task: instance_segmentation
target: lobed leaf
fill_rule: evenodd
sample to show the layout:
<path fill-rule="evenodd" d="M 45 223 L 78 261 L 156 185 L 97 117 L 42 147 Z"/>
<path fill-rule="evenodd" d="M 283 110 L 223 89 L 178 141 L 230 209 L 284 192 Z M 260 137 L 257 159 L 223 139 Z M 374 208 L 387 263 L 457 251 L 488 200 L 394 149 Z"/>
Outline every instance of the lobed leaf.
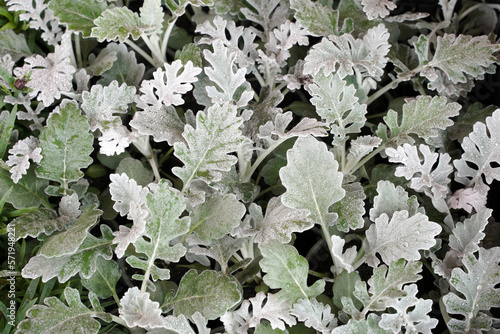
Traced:
<path fill-rule="evenodd" d="M 64 288 L 64 295 L 67 305 L 55 297 L 49 297 L 44 300 L 44 305 L 37 304 L 28 310 L 27 315 L 28 318 L 20 322 L 17 328 L 17 333 L 22 334 L 43 333 L 64 334 L 70 333 L 79 334 L 97 334 L 101 326 L 99 322 L 95 319 L 97 313 L 89 309 L 81 302 L 79 291 L 69 287 Z"/>
<path fill-rule="evenodd" d="M 304 298 L 314 298 L 323 292 L 325 285 L 324 280 L 318 280 L 309 287 L 307 282 L 309 266 L 306 259 L 300 255 L 294 247 L 289 245 L 284 245 L 279 242 L 259 245 L 263 258 L 260 262 L 261 270 L 267 273 L 263 278 L 264 282 L 272 289 L 281 289 L 277 294 L 277 298 L 281 301 L 288 300 L 292 304 L 298 300 Z"/>
<path fill-rule="evenodd" d="M 119 86 L 117 81 L 112 81 L 108 86 L 104 87 L 98 84 L 92 86 L 91 91 L 84 91 L 82 94 L 82 102 L 81 107 L 87 117 L 90 124 L 90 130 L 94 131 L 99 128 L 103 132 L 112 128 L 116 128 L 122 124 L 121 117 L 115 114 L 122 114 L 128 112 L 128 105 L 135 101 L 135 97 L 136 89 L 125 84 Z"/>
<path fill-rule="evenodd" d="M 174 154 L 184 163 L 184 167 L 173 167 L 172 172 L 182 180 L 185 190 L 194 179 L 215 182 L 221 179 L 221 171 L 229 171 L 236 162 L 237 158 L 229 153 L 236 151 L 244 141 L 239 128 L 243 121 L 241 117 L 237 117 L 235 105 L 228 103 L 222 105 L 216 104 L 209 108 L 206 112 L 201 111 L 196 114 L 196 129 L 189 125 L 185 125 L 185 130 L 183 136 L 187 142 L 178 142 L 174 144 L 175 152 Z"/>
<path fill-rule="evenodd" d="M 59 217 L 56 211 L 50 209 L 40 208 L 39 210 L 22 215 L 14 220 L 8 225 L 14 227 L 16 240 L 30 236 L 31 237 L 37 237 L 41 235 L 50 235 L 56 231 L 62 231 L 69 223 L 69 219 L 66 217 Z"/>
<path fill-rule="evenodd" d="M 122 272 L 119 267 L 116 261 L 112 260 L 106 260 L 103 256 L 99 256 L 97 259 L 94 272 L 91 276 L 86 278 L 84 274 L 81 279 L 82 285 L 90 291 L 96 294 L 97 297 L 104 299 L 111 297 L 115 292 L 115 286 L 118 281 L 122 276 Z"/>
<path fill-rule="evenodd" d="M 55 277 L 62 283 L 67 281 L 76 274 L 80 274 L 81 279 L 88 279 L 97 271 L 97 260 L 101 257 L 107 260 L 111 259 L 112 255 L 111 242 L 113 238 L 111 229 L 106 225 L 101 225 L 102 238 L 97 238 L 88 233 L 77 249 L 73 252 L 53 257 L 49 257 L 39 253 L 35 256 L 31 258 L 27 265 L 23 268 L 22 273 L 23 277 L 30 278 L 42 277 L 42 281 L 46 282 Z"/>
<path fill-rule="evenodd" d="M 290 7 L 295 10 L 294 16 L 296 20 L 314 36 L 322 36 L 337 35 L 339 34 L 338 27 L 339 15 L 338 11 L 334 10 L 330 7 L 325 6 L 318 2 L 314 2 L 310 0 L 290 0 Z"/>
<path fill-rule="evenodd" d="M 166 180 L 161 180 L 154 194 L 147 194 L 147 208 L 151 214 L 151 217 L 145 226 L 143 236 L 139 237 L 134 244 L 137 252 L 145 255 L 131 256 L 127 258 L 127 262 L 134 267 L 144 270 L 147 274 L 151 273 L 153 280 L 169 278 L 169 270 L 157 267 L 155 263 L 157 259 L 176 262 L 185 254 L 186 249 L 182 244 L 178 243 L 171 245 L 171 241 L 187 232 L 189 228 L 189 217 L 179 218 L 185 209 L 186 205 L 183 200 L 175 193 Z"/>
<path fill-rule="evenodd" d="M 450 281 L 450 283 L 461 295 L 451 292 L 442 298 L 448 313 L 461 315 L 461 319 L 452 318 L 447 324 L 450 331 L 459 332 L 477 332 L 486 331 L 490 329 L 492 321 L 492 317 L 486 313 L 480 311 L 488 311 L 492 308 L 496 308 L 500 307 L 500 291 L 497 287 L 500 282 L 500 267 L 498 263 L 500 256 L 500 247 L 496 247 L 489 249 L 485 249 L 480 247 L 478 259 L 474 254 L 467 254 L 462 260 L 467 272 L 460 268 L 453 269 Z"/>
<path fill-rule="evenodd" d="M 115 7 L 113 8 L 109 8 L 102 12 L 100 16 L 93 21 L 94 25 L 91 30 L 91 37 L 95 37 L 99 42 L 110 41 L 118 41 L 122 43 L 131 36 L 134 40 L 138 39 L 142 33 L 152 28 L 148 25 L 143 24 L 138 14 L 125 7 Z"/>
<path fill-rule="evenodd" d="M 401 143 L 413 143 L 414 141 L 409 134 L 415 134 L 422 138 L 427 139 L 435 137 L 439 134 L 439 130 L 443 130 L 447 127 L 453 125 L 453 121 L 448 118 L 458 115 L 461 106 L 455 102 L 448 103 L 446 97 L 436 96 L 418 96 L 417 98 L 406 102 L 403 106 L 403 110 L 401 122 L 397 112 L 390 110 L 384 118 L 386 125 L 380 123 L 377 130 L 377 135 L 385 141 L 391 141 L 398 145 Z M 387 134 L 387 125 L 390 130 L 390 135 Z"/>
<path fill-rule="evenodd" d="M 417 213 L 409 218 L 409 211 L 404 210 L 394 212 L 391 219 L 384 213 L 379 216 L 366 232 L 365 247 L 366 261 L 369 266 L 376 267 L 380 262 L 375 254 L 378 253 L 386 264 L 403 258 L 410 261 L 414 261 L 419 260 L 421 256 L 418 250 L 427 250 L 434 246 L 436 242 L 435 238 L 442 230 L 441 226 L 436 223 L 429 221 L 427 216 L 421 213 Z"/>
<path fill-rule="evenodd" d="M 141 292 L 136 286 L 128 289 L 120 301 L 121 305 L 119 309 L 119 315 L 126 323 L 128 327 L 134 327 L 138 326 L 148 330 L 155 328 L 159 328 L 163 327 L 164 323 L 159 303 L 151 300 L 148 292 Z"/>

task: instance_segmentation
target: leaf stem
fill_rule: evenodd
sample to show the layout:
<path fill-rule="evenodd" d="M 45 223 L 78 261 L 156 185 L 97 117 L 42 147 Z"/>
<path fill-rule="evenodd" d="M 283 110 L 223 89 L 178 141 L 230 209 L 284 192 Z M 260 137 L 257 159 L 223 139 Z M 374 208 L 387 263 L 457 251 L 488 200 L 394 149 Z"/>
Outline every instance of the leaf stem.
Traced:
<path fill-rule="evenodd" d="M 174 26 L 177 19 L 177 17 L 175 17 L 168 25 L 166 30 L 165 30 L 161 44 L 161 50 L 160 48 L 161 55 L 165 55 L 166 54 L 169 38 L 173 29 Z"/>
<path fill-rule="evenodd" d="M 128 45 L 135 51 L 148 61 L 149 63 L 155 67 L 157 67 L 157 65 L 153 58 L 143 50 L 136 44 L 132 41 L 129 39 L 127 39 L 123 42 Z"/>
<path fill-rule="evenodd" d="M 265 158 L 271 153 L 280 145 L 288 139 L 293 137 L 285 137 L 278 140 L 271 146 L 261 153 L 257 159 L 251 167 L 245 174 L 240 181 L 245 182 L 249 182 L 251 178 L 252 175 Z"/>

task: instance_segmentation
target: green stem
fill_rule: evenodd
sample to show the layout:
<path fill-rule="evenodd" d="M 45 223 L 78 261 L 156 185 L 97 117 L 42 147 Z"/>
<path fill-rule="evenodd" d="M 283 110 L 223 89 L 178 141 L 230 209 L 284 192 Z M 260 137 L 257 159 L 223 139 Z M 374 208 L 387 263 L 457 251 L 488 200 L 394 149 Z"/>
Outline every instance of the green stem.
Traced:
<path fill-rule="evenodd" d="M 143 57 L 152 65 L 155 67 L 157 67 L 157 65 L 154 59 L 148 54 L 143 50 L 136 44 L 132 41 L 128 39 L 126 39 L 124 43 L 128 45 L 135 51 Z"/>
<path fill-rule="evenodd" d="M 262 152 L 254 163 L 251 167 L 242 178 L 242 182 L 249 182 L 253 174 L 258 167 L 269 154 L 273 152 L 276 148 L 288 139 L 293 137 L 285 137 L 278 140 L 271 146 L 263 152 Z"/>
<path fill-rule="evenodd" d="M 162 39 L 160 51 L 162 55 L 165 55 L 167 50 L 168 42 L 170 36 L 174 26 L 177 19 L 177 17 L 175 17 L 168 25 L 166 30 L 163 36 L 163 39 Z"/>

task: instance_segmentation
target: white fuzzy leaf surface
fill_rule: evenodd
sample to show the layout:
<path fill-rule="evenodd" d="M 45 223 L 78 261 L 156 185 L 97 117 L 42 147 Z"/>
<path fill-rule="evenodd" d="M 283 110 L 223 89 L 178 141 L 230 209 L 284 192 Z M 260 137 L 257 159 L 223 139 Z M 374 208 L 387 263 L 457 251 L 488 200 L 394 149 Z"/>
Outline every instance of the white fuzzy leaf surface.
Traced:
<path fill-rule="evenodd" d="M 388 264 L 401 258 L 411 261 L 419 260 L 421 256 L 418 250 L 427 250 L 434 246 L 436 242 L 435 238 L 442 230 L 441 226 L 433 222 L 429 221 L 426 215 L 418 213 L 410 217 L 407 210 L 395 211 L 391 219 L 384 213 L 379 216 L 366 232 L 365 247 L 366 257 L 366 261 L 369 266 L 375 267 L 380 263 L 379 259 L 374 255 L 377 253 L 381 255 L 383 261 Z"/>
<path fill-rule="evenodd" d="M 249 329 L 257 327 L 261 322 L 264 319 L 270 322 L 272 328 L 277 329 L 286 330 L 286 325 L 290 326 L 296 324 L 296 320 L 293 316 L 289 314 L 289 306 L 287 302 L 279 301 L 275 294 L 264 294 L 263 292 L 259 292 L 256 296 L 246 300 L 244 300 L 239 309 L 227 313 L 221 317 L 225 328 L 228 333 L 244 334 L 248 333 Z"/>
<path fill-rule="evenodd" d="M 136 287 L 129 288 L 120 301 L 121 306 L 119 309 L 119 315 L 126 323 L 128 327 L 134 327 L 138 326 L 148 330 L 159 327 L 163 327 L 163 320 L 161 314 L 162 312 L 159 303 L 150 300 L 148 292 L 142 292 Z"/>

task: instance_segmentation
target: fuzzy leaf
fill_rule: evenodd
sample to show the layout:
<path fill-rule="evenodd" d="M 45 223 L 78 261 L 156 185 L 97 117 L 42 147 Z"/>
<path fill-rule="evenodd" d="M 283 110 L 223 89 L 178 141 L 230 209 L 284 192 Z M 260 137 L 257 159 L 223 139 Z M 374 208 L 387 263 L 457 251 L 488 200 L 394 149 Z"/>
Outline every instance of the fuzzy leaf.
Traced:
<path fill-rule="evenodd" d="M 323 292 L 325 284 L 324 280 L 318 280 L 309 287 L 307 283 L 308 273 L 309 266 L 306 259 L 300 255 L 294 247 L 289 245 L 284 245 L 278 242 L 267 244 L 261 244 L 259 245 L 263 258 L 260 262 L 260 266 L 266 274 L 263 278 L 264 282 L 272 289 L 281 289 L 277 294 L 278 299 L 281 301 L 289 300 L 290 305 L 303 298 L 314 298 Z"/>
<path fill-rule="evenodd" d="M 6 201 L 11 204 L 17 209 L 22 209 L 39 205 L 45 202 L 49 207 L 47 195 L 43 192 L 49 184 L 48 180 L 38 178 L 35 174 L 34 169 L 30 168 L 24 176 L 16 183 L 11 179 L 11 175 L 9 171 L 0 167 L 0 193 L 5 194 L 12 186 L 12 192 Z"/>
<path fill-rule="evenodd" d="M 409 283 L 413 283 L 420 279 L 422 276 L 418 274 L 422 270 L 422 266 L 420 262 L 406 262 L 403 258 L 398 261 L 390 263 L 389 267 L 384 265 L 374 268 L 373 275 L 368 282 L 371 288 L 367 291 L 366 283 L 360 280 L 356 280 L 354 295 L 363 305 L 362 313 L 355 308 L 352 300 L 347 297 L 342 297 L 342 303 L 346 312 L 352 315 L 356 318 L 362 318 L 370 311 L 383 311 L 389 306 L 392 300 L 406 296 L 406 292 L 402 288 L 402 286 Z"/>
<path fill-rule="evenodd" d="M 362 0 L 361 5 L 363 6 L 363 10 L 366 14 L 369 20 L 380 18 L 384 18 L 390 14 L 390 10 L 394 10 L 397 7 L 396 4 L 391 1 L 387 0 Z"/>
<path fill-rule="evenodd" d="M 27 44 L 26 37 L 22 34 L 17 34 L 11 29 L 7 29 L 0 32 L 0 58 L 7 54 L 11 56 L 13 61 L 16 61 L 23 57 L 31 55 L 32 53 Z"/>
<path fill-rule="evenodd" d="M 402 327 L 405 327 L 406 332 L 416 332 L 426 334 L 432 334 L 432 329 L 436 327 L 438 323 L 438 319 L 431 319 L 428 315 L 432 308 L 432 300 L 429 299 L 425 300 L 416 297 L 417 291 L 417 285 L 412 284 L 404 287 L 404 291 L 406 292 L 406 296 L 398 299 L 394 299 L 389 302 L 388 306 L 396 310 L 396 313 L 386 314 L 388 313 L 382 314 L 379 326 L 385 329 L 394 331 L 393 333 L 402 333 Z"/>
<path fill-rule="evenodd" d="M 184 130 L 184 124 L 179 117 L 175 109 L 172 105 L 166 107 L 163 105 L 159 106 L 148 106 L 142 111 L 138 111 L 134 114 L 134 118 L 128 123 L 142 135 L 152 135 L 154 142 L 158 142 L 166 141 L 171 147 L 177 142 L 184 141 L 182 134 Z"/>
<path fill-rule="evenodd" d="M 356 246 L 352 246 L 343 253 L 342 252 L 343 248 L 345 244 L 345 240 L 336 235 L 332 235 L 331 238 L 333 246 L 332 249 L 332 254 L 335 261 L 335 265 L 334 269 L 337 274 L 339 274 L 345 269 L 349 273 L 354 272 L 353 263 L 356 258 L 357 254 Z"/>
<path fill-rule="evenodd" d="M 290 0 L 290 7 L 295 10 L 294 16 L 296 20 L 314 36 L 321 36 L 338 35 L 338 24 L 339 16 L 338 11 L 334 10 L 330 7 L 324 6 L 320 3 L 309 0 Z"/>
<path fill-rule="evenodd" d="M 491 66 L 498 60 L 494 54 L 500 50 L 500 44 L 492 44 L 485 35 L 473 37 L 469 35 L 460 35 L 447 34 L 437 37 L 436 51 L 433 58 L 427 65 L 427 67 L 434 67 L 439 69 L 444 72 L 452 83 L 464 83 L 468 81 L 467 75 L 477 78 L 481 77 L 486 73 L 492 73 Z"/>
<path fill-rule="evenodd" d="M 173 167 L 172 172 L 182 180 L 186 189 L 193 179 L 216 182 L 222 178 L 220 171 L 229 171 L 232 165 L 236 164 L 237 158 L 228 154 L 237 150 L 243 141 L 239 128 L 242 123 L 242 118 L 236 116 L 236 107 L 228 103 L 222 105 L 215 104 L 205 112 L 201 111 L 196 114 L 196 129 L 189 125 L 186 125 L 183 135 L 188 145 L 183 142 L 178 142 L 174 144 L 175 152 L 174 154 L 184 163 L 184 167 Z"/>
<path fill-rule="evenodd" d="M 338 216 L 337 220 L 335 221 L 335 225 L 338 230 L 344 232 L 351 230 L 362 228 L 364 225 L 364 219 L 363 217 L 365 213 L 364 202 L 366 197 L 362 185 L 358 182 L 353 182 L 342 185 L 345 192 L 345 196 L 340 201 L 333 204 L 332 209 Z"/>
<path fill-rule="evenodd" d="M 28 263 L 23 269 L 22 273 L 23 277 L 30 278 L 42 277 L 42 281 L 46 282 L 55 277 L 62 283 L 67 281 L 76 274 L 80 274 L 81 278 L 89 278 L 97 271 L 97 261 L 99 257 L 110 260 L 113 254 L 111 248 L 111 241 L 113 237 L 111 229 L 106 225 L 101 225 L 102 238 L 97 238 L 88 233 L 77 249 L 72 253 L 61 255 L 54 257 L 47 257 L 39 252 L 36 256 L 32 257 Z"/>
<path fill-rule="evenodd" d="M 484 209 L 462 222 L 458 222 L 449 237 L 449 246 L 458 252 L 460 257 L 472 254 L 478 251 L 480 247 L 478 245 L 479 243 L 485 236 L 484 230 L 492 213 L 492 209 Z"/>
<path fill-rule="evenodd" d="M 128 176 L 130 180 L 135 180 L 139 186 L 145 187 L 149 184 L 154 181 L 154 175 L 152 171 L 146 167 L 145 167 L 144 163 L 139 160 L 132 158 L 124 158 L 119 164 L 115 171 L 115 173 L 119 175 L 124 173 Z"/>
<path fill-rule="evenodd" d="M 57 0 L 49 2 L 49 9 L 53 11 L 55 16 L 59 19 L 60 22 L 67 26 L 68 29 L 75 32 L 81 32 L 83 37 L 90 37 L 92 28 L 95 27 L 94 20 L 101 15 L 102 12 L 108 8 L 106 2 L 94 0 Z"/>
<path fill-rule="evenodd" d="M 241 249 L 245 240 L 244 238 L 239 238 L 237 239 L 227 235 L 223 237 L 218 239 L 212 240 L 210 244 L 207 248 L 199 247 L 190 247 L 187 252 L 199 255 L 206 256 L 212 258 L 218 262 L 221 267 L 221 272 L 228 275 L 228 263 L 230 259 L 237 251 Z"/>
<path fill-rule="evenodd" d="M 122 273 L 116 261 L 112 260 L 106 260 L 103 256 L 98 256 L 95 268 L 95 272 L 89 278 L 82 277 L 81 281 L 83 286 L 89 290 L 95 293 L 99 298 L 104 299 L 111 297 L 115 291 L 116 284 L 121 277 Z"/>
<path fill-rule="evenodd" d="M 378 334 L 388 334 L 393 332 L 379 328 L 378 324 L 379 320 L 379 316 L 374 314 L 370 314 L 367 319 L 356 320 L 352 317 L 347 324 L 334 328 L 331 334 L 357 334 L 361 333 Z"/>
<path fill-rule="evenodd" d="M 140 10 L 140 18 L 142 23 L 146 26 L 151 27 L 148 32 L 155 33 L 160 33 L 162 28 L 163 21 L 164 15 L 161 0 L 145 0 Z"/>
<path fill-rule="evenodd" d="M 137 252 L 146 255 L 132 256 L 127 258 L 128 263 L 135 267 L 151 273 L 153 280 L 169 278 L 169 270 L 160 268 L 155 265 L 155 260 L 160 259 L 166 261 L 177 262 L 185 254 L 186 249 L 181 243 L 170 245 L 171 240 L 187 232 L 189 227 L 189 217 L 179 219 L 186 206 L 182 199 L 171 189 L 166 180 L 162 180 L 159 184 L 155 194 L 147 194 L 147 209 L 151 212 L 151 217 L 145 227 L 144 235 L 138 239 L 134 244 Z M 143 237 L 148 237 L 148 241 Z"/>
<path fill-rule="evenodd" d="M 62 231 L 69 223 L 69 219 L 66 217 L 59 217 L 56 212 L 56 211 L 44 208 L 41 208 L 34 212 L 24 214 L 14 220 L 8 225 L 12 225 L 15 229 L 15 236 L 16 240 L 30 236 L 31 237 L 37 237 L 42 234 L 49 235 L 56 231 Z"/>
<path fill-rule="evenodd" d="M 447 324 L 450 330 L 454 332 L 475 332 L 479 333 L 490 329 L 492 321 L 492 317 L 485 313 L 481 312 L 500 307 L 500 289 L 496 288 L 500 282 L 500 267 L 497 262 L 500 257 L 500 247 L 496 247 L 489 249 L 479 248 L 479 258 L 472 254 L 467 254 L 462 261 L 468 272 L 466 272 L 460 268 L 453 269 L 450 281 L 451 285 L 462 295 L 460 296 L 452 292 L 442 298 L 446 308 L 447 312 L 451 314 L 459 314 L 463 320 L 455 319 L 451 319 Z"/>
<path fill-rule="evenodd" d="M 308 137 L 304 138 L 300 137 L 295 143 L 292 149 L 287 152 L 287 165 L 280 170 L 280 177 L 287 190 L 282 198 L 283 204 L 291 208 L 302 209 L 307 209 L 311 213 L 310 217 L 314 222 L 323 226 L 330 226 L 335 220 L 336 214 L 329 213 L 328 209 L 331 205 L 340 200 L 344 197 L 345 192 L 341 185 L 342 183 L 342 173 L 338 172 L 338 164 L 332 153 L 328 151 L 326 145 L 312 137 Z"/>
<path fill-rule="evenodd" d="M 78 181 L 83 175 L 81 169 L 89 166 L 93 161 L 90 155 L 93 150 L 93 137 L 89 130 L 89 126 L 85 117 L 80 114 L 80 111 L 75 103 L 68 103 L 60 109 L 60 113 L 54 113 L 47 119 L 47 125 L 43 130 L 39 138 L 43 157 L 36 171 L 38 177 L 50 180 L 55 181 L 61 184 L 62 192 L 66 192 L 68 188 L 68 183 Z"/>
<path fill-rule="evenodd" d="M 65 35 L 60 44 L 56 45 L 53 53 L 49 53 L 45 58 L 38 54 L 25 58 L 25 65 L 21 68 L 15 68 L 14 73 L 17 77 L 21 77 L 30 73 L 29 80 L 25 85 L 32 89 L 28 96 L 34 97 L 37 96 L 37 100 L 41 101 L 46 107 L 51 105 L 57 99 L 61 98 L 61 93 L 71 91 L 73 78 L 76 71 L 75 67 L 71 65 L 70 56 L 72 51 L 70 33 Z"/>
<path fill-rule="evenodd" d="M 409 197 L 407 192 L 400 186 L 396 186 L 389 181 L 382 180 L 377 183 L 377 191 L 378 195 L 373 199 L 373 208 L 369 211 L 371 221 L 373 222 L 384 213 L 391 219 L 395 212 L 405 210 L 409 212 L 409 216 L 413 216 L 417 212 L 421 212 L 418 210 L 419 206 L 418 199 L 414 196 Z"/>
<path fill-rule="evenodd" d="M 225 329 L 230 333 L 244 334 L 249 332 L 249 329 L 258 327 L 263 319 L 269 321 L 272 329 L 279 329 L 284 331 L 286 328 L 286 324 L 290 326 L 296 324 L 295 318 L 289 314 L 288 302 L 280 302 L 276 295 L 272 294 L 267 295 L 260 291 L 256 296 L 244 301 L 243 302 L 238 310 L 228 312 L 220 318 L 223 321 Z M 264 304 L 264 299 L 268 298 Z"/>
<path fill-rule="evenodd" d="M 350 34 L 344 34 L 339 36 L 331 35 L 327 38 L 323 38 L 320 43 L 313 46 L 305 59 L 304 69 L 304 73 L 315 75 L 321 70 L 326 77 L 333 73 L 337 73 L 340 79 L 342 79 L 349 75 L 353 75 L 356 72 L 363 76 L 373 77 L 375 80 L 379 80 L 383 73 L 388 60 L 387 55 L 390 48 L 388 41 L 390 34 L 386 27 L 382 24 L 368 30 L 362 39 L 356 39 Z"/>
<path fill-rule="evenodd" d="M 443 201 L 447 196 L 449 192 L 448 184 L 452 181 L 447 176 L 454 170 L 450 164 L 451 158 L 447 153 L 439 154 L 431 151 L 428 145 L 421 144 L 418 149 L 423 157 L 423 162 L 419 155 L 416 147 L 406 143 L 402 146 L 398 146 L 397 149 L 391 148 L 387 148 L 385 152 L 389 158 L 390 162 L 402 163 L 404 165 L 396 167 L 395 176 L 400 177 L 404 177 L 408 180 L 411 180 L 409 187 L 419 192 L 423 192 L 434 201 Z M 433 166 L 438 162 L 437 166 Z"/>
<path fill-rule="evenodd" d="M 99 322 L 93 317 L 96 317 L 96 312 L 89 309 L 81 302 L 78 290 L 68 287 L 64 288 L 64 297 L 68 306 L 55 297 L 49 297 L 44 300 L 44 305 L 38 304 L 29 309 L 26 314 L 28 318 L 19 323 L 17 329 L 17 333 L 22 334 L 43 333 L 64 334 L 70 333 L 79 334 L 97 334 L 101 326 Z"/>
<path fill-rule="evenodd" d="M 426 215 L 418 213 L 410 217 L 407 210 L 395 211 L 391 219 L 384 213 L 379 216 L 366 232 L 365 247 L 366 257 L 366 261 L 369 266 L 375 267 L 380 263 L 379 259 L 374 254 L 379 253 L 383 261 L 387 263 L 403 258 L 407 260 L 419 260 L 421 256 L 418 250 L 427 250 L 434 246 L 436 242 L 435 238 L 442 230 L 441 226 L 433 222 L 429 221 Z"/>
<path fill-rule="evenodd" d="M 364 125 L 366 120 L 365 116 L 366 112 L 366 105 L 359 104 L 358 99 L 355 95 L 356 91 L 354 85 L 350 85 L 346 86 L 346 82 L 340 78 L 339 74 L 326 76 L 322 72 L 318 72 L 313 78 L 315 83 L 308 85 L 307 90 L 312 94 L 311 103 L 316 106 L 316 111 L 331 127 L 331 134 L 334 136 L 333 145 L 342 145 L 349 139 L 348 135 L 352 133 L 359 133 Z"/>
<path fill-rule="evenodd" d="M 148 292 L 141 292 L 136 286 L 128 289 L 120 301 L 121 305 L 122 305 L 119 310 L 120 317 L 125 321 L 128 327 L 133 327 L 138 326 L 150 330 L 148 329 L 163 327 L 163 319 L 161 315 L 162 311 L 158 302 L 151 301 Z"/>
<path fill-rule="evenodd" d="M 447 127 L 453 125 L 453 121 L 448 118 L 458 115 L 461 106 L 455 102 L 447 103 L 447 98 L 438 96 L 433 97 L 429 96 L 418 96 L 417 98 L 406 102 L 403 106 L 403 111 L 402 120 L 399 121 L 397 112 L 390 110 L 384 118 L 386 125 L 380 123 L 376 134 L 385 141 L 390 140 L 396 144 L 408 142 L 413 144 L 414 140 L 410 136 L 410 134 L 415 134 L 422 138 L 427 139 L 435 137 L 439 134 L 439 130 L 443 130 Z M 390 130 L 390 136 L 387 135 L 387 125 Z"/>
<path fill-rule="evenodd" d="M 337 320 L 333 314 L 332 314 L 330 305 L 325 305 L 315 299 L 301 299 L 293 305 L 293 309 L 289 312 L 293 315 L 296 316 L 299 321 L 304 322 L 305 326 L 312 328 L 324 334 L 330 334 L 333 328 L 337 327 Z"/>
<path fill-rule="evenodd" d="M 93 22 L 95 26 L 91 29 L 91 37 L 96 37 L 99 42 L 108 41 L 114 41 L 116 40 L 122 43 L 131 36 L 134 40 L 138 39 L 142 33 L 152 28 L 148 25 L 143 24 L 137 13 L 135 13 L 126 7 L 115 7 L 107 9 L 97 18 Z"/>
<path fill-rule="evenodd" d="M 198 67 L 194 67 L 192 62 L 188 61 L 185 65 L 178 59 L 170 64 L 166 63 L 164 65 L 165 71 L 160 66 L 153 74 L 153 80 L 142 80 L 140 91 L 144 94 L 139 97 L 138 106 L 144 110 L 149 106 L 156 106 L 158 109 L 161 105 L 168 106 L 173 105 L 175 106 L 185 104 L 181 96 L 189 91 L 194 87 L 190 84 L 197 81 L 197 76 L 202 70 Z"/>
<path fill-rule="evenodd" d="M 124 83 L 130 86 L 137 87 L 142 79 L 145 69 L 145 64 L 137 64 L 136 53 L 133 51 L 128 51 L 126 45 L 122 44 L 111 43 L 104 49 L 111 53 L 116 53 L 117 60 L 113 63 L 112 67 L 105 72 L 101 74 L 101 79 L 96 83 L 104 86 L 109 85 L 112 81 L 117 80 L 120 85 Z"/>
<path fill-rule="evenodd" d="M 34 162 L 39 163 L 42 158 L 40 154 L 41 150 L 38 146 L 39 142 L 37 138 L 33 136 L 31 136 L 19 141 L 9 150 L 9 157 L 6 163 L 10 167 L 11 177 L 16 184 L 21 178 L 23 174 L 24 176 L 30 166 L 29 158 Z"/>
<path fill-rule="evenodd" d="M 265 216 L 261 220 L 257 222 L 256 226 L 259 231 L 256 235 L 254 240 L 258 243 L 269 243 L 276 241 L 283 243 L 289 243 L 292 239 L 292 233 L 297 232 L 302 232 L 313 227 L 314 224 L 308 216 L 307 210 L 295 209 L 289 208 L 282 204 L 281 197 L 273 197 L 268 203 Z"/>
<path fill-rule="evenodd" d="M 477 122 L 474 126 L 473 132 L 463 139 L 462 146 L 464 150 L 461 159 L 453 161 L 457 171 L 456 176 L 456 180 L 466 185 L 472 185 L 484 174 L 487 183 L 490 184 L 495 180 L 500 180 L 500 167 L 495 166 L 500 160 L 500 136 L 498 131 L 493 130 L 500 127 L 500 109 L 498 109 L 489 117 L 487 117 L 485 123 Z M 469 167 L 470 162 L 475 168 Z"/>
<path fill-rule="evenodd" d="M 205 72 L 210 80 L 218 86 L 206 86 L 207 95 L 211 98 L 212 103 L 217 104 L 222 104 L 228 102 L 236 103 L 237 107 L 245 107 L 253 97 L 253 92 L 245 77 L 246 73 L 245 69 L 241 68 L 234 71 L 236 68 L 235 61 L 237 56 L 237 52 L 232 52 L 227 48 L 223 44 L 219 39 L 213 42 L 214 53 L 206 49 L 203 53 L 206 60 L 210 63 L 211 67 L 205 67 Z"/>
<path fill-rule="evenodd" d="M 230 276 L 226 276 L 218 272 L 210 270 L 204 270 L 199 276 L 193 268 L 185 274 L 179 283 L 179 287 L 175 296 L 167 299 L 162 307 L 164 311 L 173 310 L 175 316 L 182 314 L 190 319 L 196 312 L 200 312 L 206 319 L 212 320 L 222 316 L 225 312 L 239 303 L 242 297 L 239 284 L 235 279 Z"/>
<path fill-rule="evenodd" d="M 111 195 L 111 199 L 115 202 L 112 207 L 121 215 L 124 216 L 128 214 L 131 215 L 131 210 L 133 210 L 134 206 L 145 202 L 144 199 L 149 192 L 148 189 L 138 185 L 134 179 L 130 179 L 128 175 L 124 173 L 120 174 L 110 174 L 110 178 L 111 182 L 109 186 L 109 191 Z"/>
<path fill-rule="evenodd" d="M 213 239 L 218 239 L 231 232 L 233 228 L 239 225 L 246 211 L 245 205 L 239 202 L 233 194 L 223 196 L 216 192 L 207 198 L 205 202 L 195 207 L 190 214 L 191 220 L 190 233 L 194 233 L 195 236 L 205 244 L 209 245 Z"/>
<path fill-rule="evenodd" d="M 87 117 L 90 124 L 90 130 L 94 131 L 99 128 L 102 132 L 118 126 L 122 124 L 120 116 L 114 114 L 122 114 L 127 112 L 129 104 L 135 101 L 135 97 L 136 89 L 125 84 L 118 86 L 118 81 L 114 81 L 108 86 L 104 87 L 101 85 L 93 85 L 90 92 L 86 91 L 82 93 L 82 102 L 81 107 Z"/>
<path fill-rule="evenodd" d="M 97 224 L 102 211 L 98 209 L 96 204 L 86 207 L 86 208 L 71 227 L 66 230 L 65 231 L 52 236 L 44 242 L 37 255 L 42 255 L 46 257 L 59 257 L 65 255 L 70 255 L 75 253 L 87 236 L 89 230 Z"/>

